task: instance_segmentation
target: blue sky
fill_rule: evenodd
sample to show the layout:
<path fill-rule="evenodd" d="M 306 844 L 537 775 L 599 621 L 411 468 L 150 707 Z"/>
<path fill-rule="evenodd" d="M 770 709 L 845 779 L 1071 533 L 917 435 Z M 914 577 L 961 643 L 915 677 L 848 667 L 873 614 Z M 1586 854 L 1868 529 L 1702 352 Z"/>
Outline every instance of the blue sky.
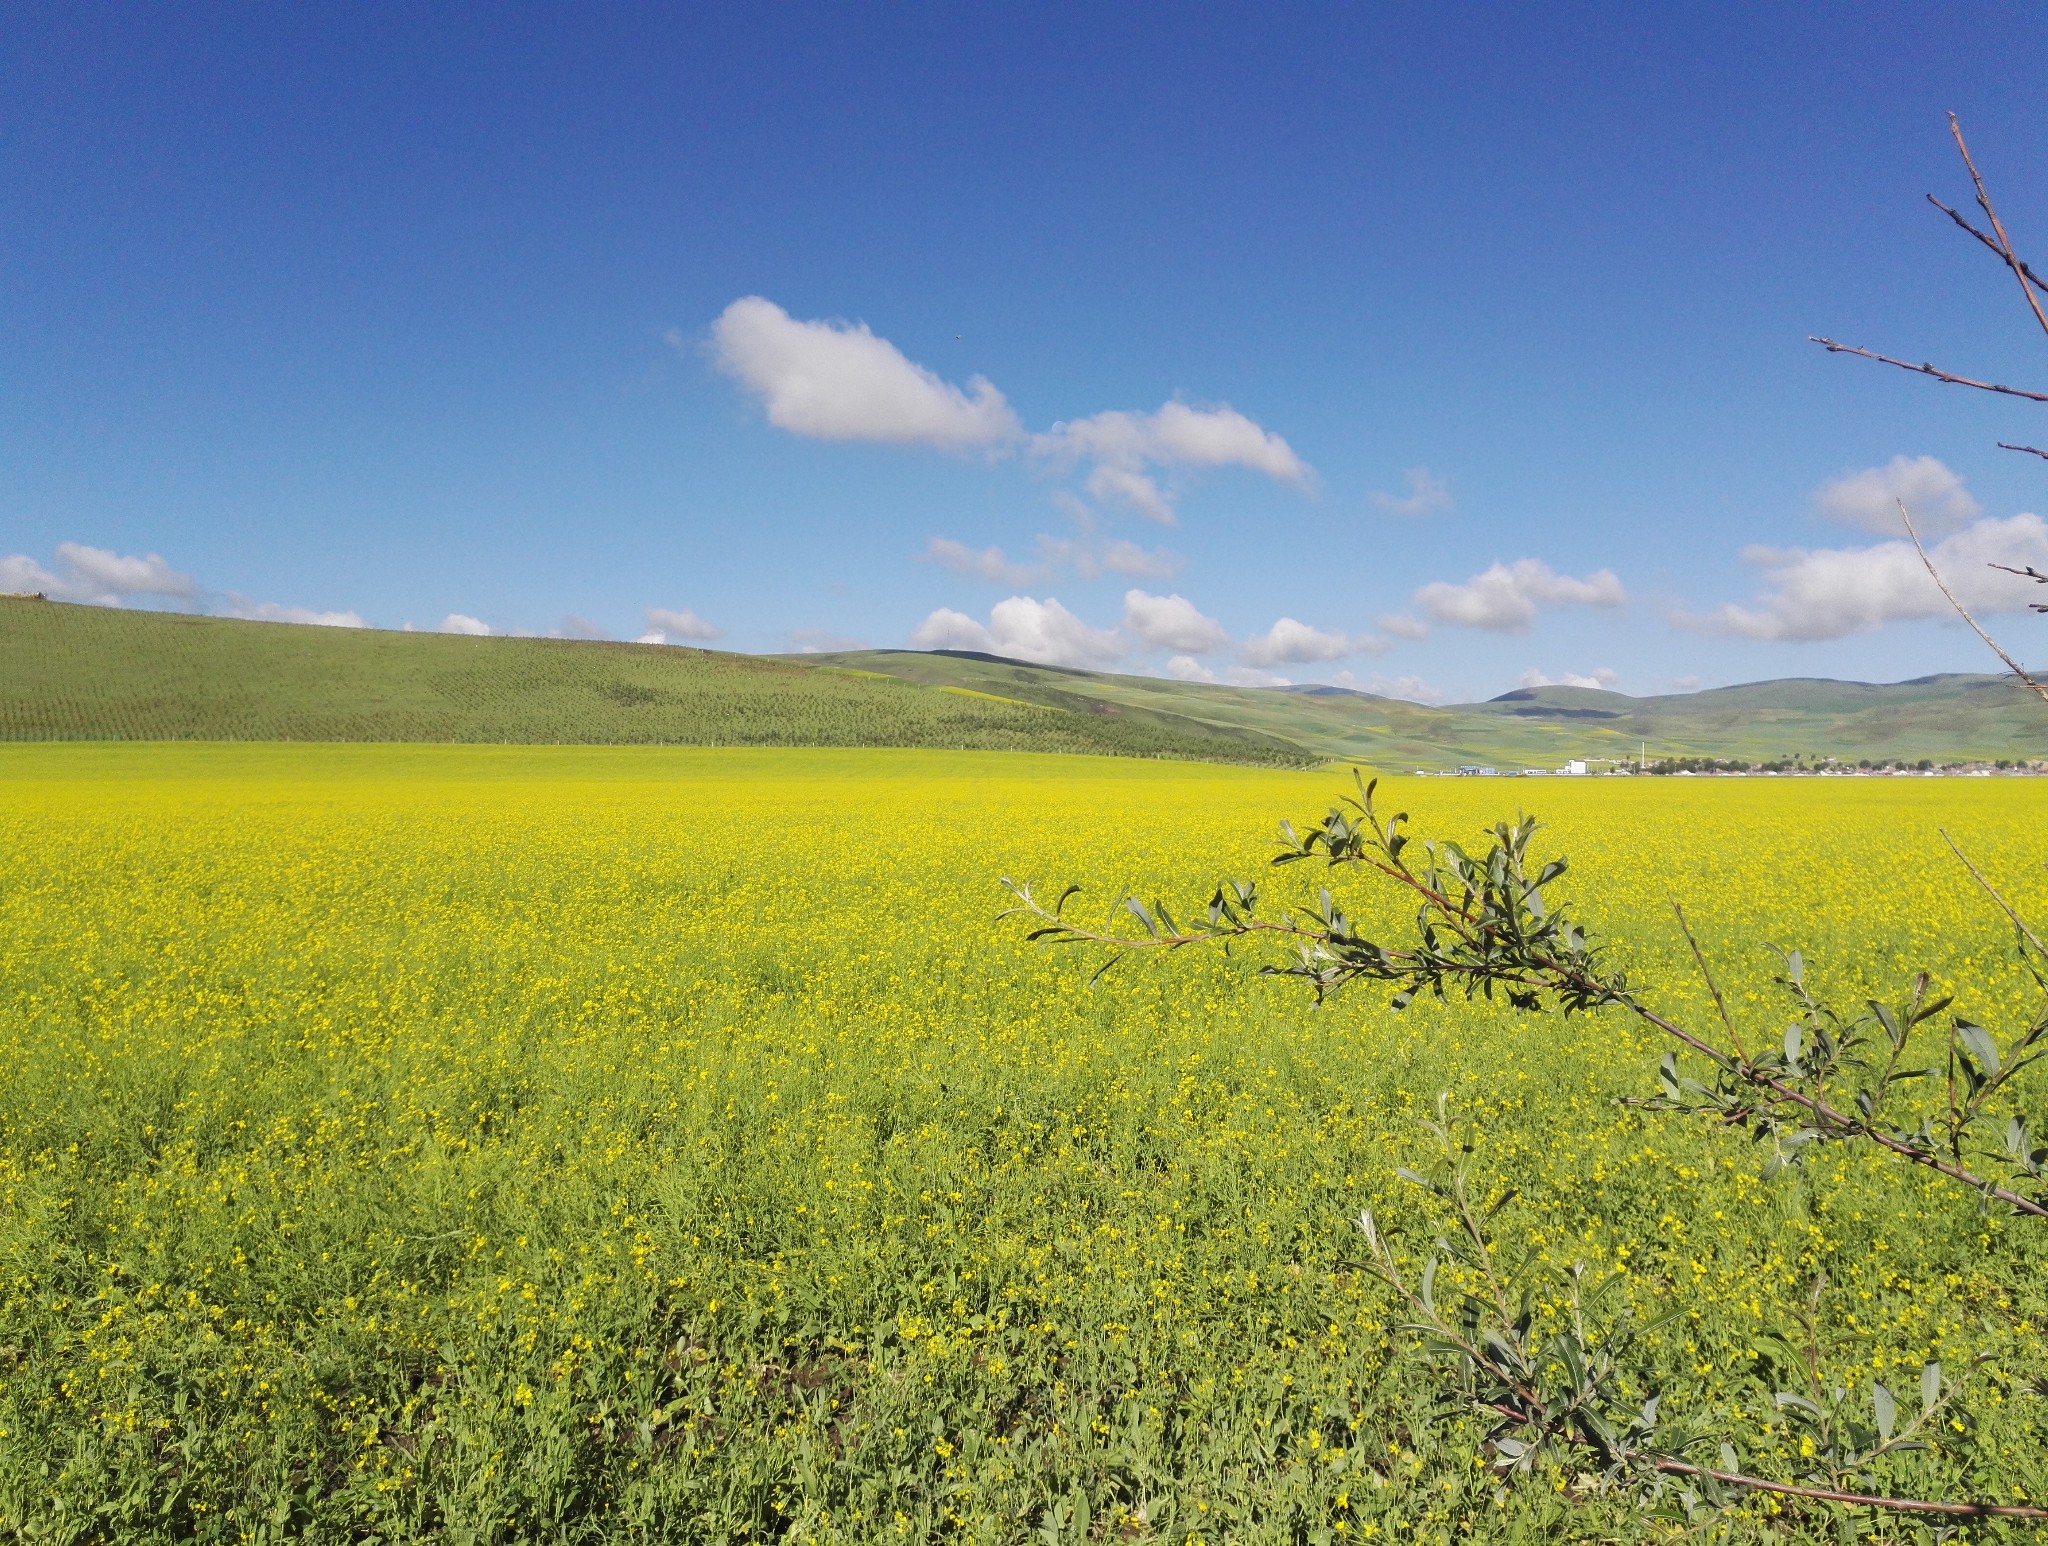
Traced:
<path fill-rule="evenodd" d="M 1971 596 L 2034 659 L 2028 588 L 1982 568 L 1987 556 L 2048 565 L 2048 465 L 1993 444 L 2048 441 L 2042 410 L 1820 352 L 1811 332 L 1997 379 L 2048 385 L 2048 347 L 2006 273 L 1921 200 L 1969 201 L 1943 113 L 1957 111 L 2019 245 L 2048 258 L 2048 19 L 2037 6 L 1949 5 L 1122 7 L 29 7 L 10 16 L 0 46 L 0 583 L 122 604 L 514 631 L 715 637 L 730 649 L 977 642 L 1053 660 L 1238 679 L 1342 680 L 1457 701 L 1539 677 L 1611 680 L 1631 693 L 1795 674 L 1887 679 L 1991 664 L 1889 545 L 1888 497 L 1908 494 Z"/>

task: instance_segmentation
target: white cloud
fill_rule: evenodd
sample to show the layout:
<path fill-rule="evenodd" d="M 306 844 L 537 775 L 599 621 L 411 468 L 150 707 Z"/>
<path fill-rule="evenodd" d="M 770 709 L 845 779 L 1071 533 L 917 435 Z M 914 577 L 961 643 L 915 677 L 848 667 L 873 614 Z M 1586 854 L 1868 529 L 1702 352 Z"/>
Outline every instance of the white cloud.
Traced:
<path fill-rule="evenodd" d="M 493 632 L 488 624 L 477 618 L 466 614 L 450 613 L 442 619 L 436 630 L 441 633 L 477 636 L 488 636 Z"/>
<path fill-rule="evenodd" d="M 765 298 L 749 295 L 730 304 L 711 327 L 713 353 L 719 367 L 760 398 L 769 422 L 790 432 L 819 439 L 926 445 L 952 449 L 997 446 L 1022 438 L 1022 428 L 1000 391 L 983 377 L 972 377 L 965 392 L 909 359 L 862 323 L 797 320 Z"/>
<path fill-rule="evenodd" d="M 1742 556 L 1765 573 L 1763 592 L 1748 606 L 1729 604 L 1705 615 L 1675 613 L 1672 622 L 1698 631 L 1732 633 L 1763 640 L 1825 640 L 1874 629 L 1895 621 L 1954 616 L 1909 542 L 1901 540 L 1861 548 L 1812 550 L 1751 547 Z M 2041 588 L 2033 582 L 1991 569 L 1993 563 L 2048 570 L 2048 525 L 2031 513 L 1978 521 L 1929 548 L 1929 555 L 1963 605 L 1980 614 L 2017 613 L 2042 596 Z"/>
<path fill-rule="evenodd" d="M 1407 614 L 1384 614 L 1376 619 L 1377 626 L 1385 633 L 1401 639 L 1416 641 L 1426 639 L 1430 632 L 1429 625 Z"/>
<path fill-rule="evenodd" d="M 1621 583 L 1611 570 L 1601 569 L 1581 579 L 1557 574 L 1538 559 L 1521 559 L 1509 565 L 1498 563 L 1463 583 L 1433 582 L 1415 591 L 1414 604 L 1439 623 L 1494 631 L 1519 632 L 1529 628 L 1540 606 L 1574 604 L 1603 607 L 1621 606 L 1628 598 Z"/>
<path fill-rule="evenodd" d="M 1146 549 L 1131 541 L 1119 539 L 1110 543 L 1101 552 L 1098 559 L 1101 569 L 1135 578 L 1165 579 L 1178 572 L 1183 562 L 1179 555 L 1164 549 Z"/>
<path fill-rule="evenodd" d="M 1226 674 L 1226 679 L 1231 685 L 1253 688 L 1263 688 L 1282 687 L 1292 685 L 1291 679 L 1266 670 L 1242 665 L 1231 667 Z"/>
<path fill-rule="evenodd" d="M 368 623 L 355 611 L 325 611 L 273 602 L 258 602 L 238 593 L 229 592 L 220 614 L 244 620 L 333 627 L 366 628 Z"/>
<path fill-rule="evenodd" d="M 68 541 L 59 544 L 55 552 L 58 568 L 54 571 L 22 553 L 0 558 L 0 591 L 41 592 L 57 600 L 116 607 L 133 596 L 189 600 L 201 597 L 202 589 L 192 576 L 176 571 L 157 553 L 135 556 Z"/>
<path fill-rule="evenodd" d="M 929 540 L 920 561 L 935 563 L 957 574 L 969 575 L 993 583 L 1012 587 L 1031 584 L 1045 577 L 1046 566 L 1012 562 L 999 546 L 975 550 L 953 539 L 934 537 Z"/>
<path fill-rule="evenodd" d="M 1128 653 L 1128 646 L 1118 631 L 1091 628 L 1053 597 L 1042 601 L 1020 594 L 995 604 L 987 626 L 955 610 L 942 608 L 931 613 L 911 636 L 915 648 L 972 650 L 1048 665 L 1097 669 L 1114 664 Z"/>
<path fill-rule="evenodd" d="M 1589 674 L 1568 672 L 1552 677 L 1534 666 L 1523 671 L 1518 684 L 1525 688 L 1538 688 L 1552 686 L 1565 686 L 1590 689 L 1613 690 L 1619 680 L 1619 673 L 1609 667 L 1599 667 Z"/>
<path fill-rule="evenodd" d="M 1181 654 L 1171 657 L 1166 664 L 1167 673 L 1178 680 L 1203 683 L 1215 683 L 1218 679 L 1214 671 L 1190 655 Z"/>
<path fill-rule="evenodd" d="M 637 642 L 650 643 L 673 643 L 681 641 L 709 641 L 723 637 L 723 630 L 687 609 L 679 610 L 648 606 L 643 613 L 647 631 Z"/>
<path fill-rule="evenodd" d="M 799 628 L 790 631 L 789 638 L 798 648 L 799 653 L 814 654 L 866 649 L 867 641 L 862 638 L 838 635 L 819 628 Z"/>
<path fill-rule="evenodd" d="M 1210 653 L 1230 643 L 1228 632 L 1214 619 L 1201 613 L 1191 602 L 1178 594 L 1157 596 L 1140 589 L 1130 589 L 1124 597 L 1123 625 L 1149 645 L 1194 654 Z"/>
<path fill-rule="evenodd" d="M 566 616 L 558 628 L 551 631 L 551 637 L 581 640 L 599 640 L 607 638 L 608 634 L 599 626 L 587 619 L 575 614 Z"/>
<path fill-rule="evenodd" d="M 1361 679 L 1347 671 L 1337 673 L 1335 684 L 1380 696 L 1405 700 L 1433 706 L 1442 704 L 1447 696 L 1442 690 L 1414 675 L 1391 677 L 1377 673 Z"/>
<path fill-rule="evenodd" d="M 1453 504 L 1447 481 L 1428 472 L 1428 468 L 1419 466 L 1406 470 L 1405 477 L 1408 491 L 1403 497 L 1377 491 L 1371 496 L 1374 506 L 1383 513 L 1410 518 L 1451 511 Z"/>
<path fill-rule="evenodd" d="M 1923 537 L 1944 534 L 1966 524 L 1980 513 L 1980 505 L 1968 492 L 1961 477 L 1934 456 L 1898 456 L 1883 466 L 1844 475 L 1820 487 L 1812 497 L 1817 508 L 1832 519 L 1868 530 L 1897 536 L 1902 529 L 1898 505 L 1903 502 Z"/>
<path fill-rule="evenodd" d="M 1247 638 L 1242 647 L 1243 660 L 1250 666 L 1263 668 L 1282 663 L 1312 663 L 1340 659 L 1358 652 L 1378 653 L 1387 648 L 1385 641 L 1369 636 L 1355 636 L 1319 630 L 1290 617 L 1281 617 L 1264 633 Z"/>
<path fill-rule="evenodd" d="M 1171 401 L 1152 413 L 1113 410 L 1056 425 L 1032 439 L 1033 450 L 1055 460 L 1092 462 L 1085 486 L 1096 500 L 1125 505 L 1145 518 L 1171 525 L 1175 519 L 1171 495 L 1161 487 L 1152 469 L 1243 467 L 1304 489 L 1313 475 L 1285 440 L 1227 405 L 1205 410 Z"/>

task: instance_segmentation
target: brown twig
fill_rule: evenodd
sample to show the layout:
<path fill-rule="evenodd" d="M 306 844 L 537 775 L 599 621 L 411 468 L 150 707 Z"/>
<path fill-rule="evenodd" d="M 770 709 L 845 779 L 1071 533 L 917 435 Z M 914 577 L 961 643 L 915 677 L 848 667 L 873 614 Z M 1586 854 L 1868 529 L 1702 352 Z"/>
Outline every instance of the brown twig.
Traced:
<path fill-rule="evenodd" d="M 1864 1506 L 1897 1512 L 1980 1518 L 1992 1517 L 2048 1520 L 2048 1508 L 2031 1505 L 2002 1505 L 1972 1502 L 1953 1502 L 1898 1498 L 1782 1483 L 1667 1459 L 1653 1461 L 1656 1470 L 1669 1474 L 1708 1477 L 1728 1485 L 1813 1500 Z"/>
<path fill-rule="evenodd" d="M 1954 223 L 2005 261 L 2017 264 L 2018 270 L 2026 280 L 2048 293 L 2048 283 L 2040 279 L 2023 260 L 2009 259 L 1992 238 L 1972 225 L 1953 208 L 1945 204 L 1932 194 L 1926 196 L 1928 202 L 1951 218 Z"/>
<path fill-rule="evenodd" d="M 2044 700 L 2048 702 L 2048 689 L 2035 679 L 1995 641 L 1956 597 L 1931 561 L 1902 501 L 1896 501 L 1909 536 L 1927 572 L 1955 611 L 2016 676 Z"/>
<path fill-rule="evenodd" d="M 1947 845 L 1985 892 L 2004 913 L 2023 937 L 2044 957 L 2048 957 L 2048 950 L 2030 927 L 1960 848 L 1946 829 L 1937 829 Z"/>
<path fill-rule="evenodd" d="M 2048 394 L 1977 380 L 1941 370 L 1928 363 L 1917 364 L 1854 346 L 1843 345 L 1829 338 L 1809 335 L 1809 340 L 1820 345 L 1830 352 L 1851 354 L 1920 374 L 1945 382 L 2048 404 Z"/>
<path fill-rule="evenodd" d="M 1681 905 L 1673 897 L 1671 905 L 1705 982 L 1711 992 L 1715 1005 L 1737 1055 L 1747 1061 L 1746 1050 L 1703 952 L 1691 930 Z"/>
<path fill-rule="evenodd" d="M 1998 448 L 2029 454 L 2048 459 L 2048 452 L 2032 446 L 2001 442 L 1996 442 Z"/>
<path fill-rule="evenodd" d="M 2044 333 L 2048 335 L 2048 315 L 2034 289 L 1990 200 L 1982 179 L 1964 140 L 1957 116 L 1951 112 L 1948 116 L 1951 133 L 1973 182 L 1977 203 L 1989 222 L 1996 241 L 1996 249 L 2013 272 L 2028 306 Z"/>

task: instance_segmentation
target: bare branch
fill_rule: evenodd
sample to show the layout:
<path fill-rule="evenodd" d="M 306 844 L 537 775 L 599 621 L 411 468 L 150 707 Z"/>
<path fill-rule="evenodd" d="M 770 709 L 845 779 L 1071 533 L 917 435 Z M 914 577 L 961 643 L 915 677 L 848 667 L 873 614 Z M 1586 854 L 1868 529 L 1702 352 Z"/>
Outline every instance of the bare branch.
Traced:
<path fill-rule="evenodd" d="M 1994 208 L 1962 135 L 1957 116 L 1951 112 L 1949 119 L 1951 133 L 1972 179 L 1978 205 L 1988 219 L 1995 242 L 1995 249 L 2013 272 L 2028 306 L 2044 333 L 2048 335 L 2048 317 L 2026 273 Z"/>
<path fill-rule="evenodd" d="M 1926 197 L 1928 202 L 1951 218 L 1959 227 L 1988 248 L 2003 261 L 2017 264 L 2018 270 L 2025 280 L 2048 294 L 2048 285 L 2025 262 L 2014 257 L 2009 259 L 1992 238 L 1972 225 L 1955 210 L 1929 193 Z"/>
<path fill-rule="evenodd" d="M 2016 676 L 2044 700 L 2048 702 L 2048 690 L 2037 681 L 1988 634 L 1950 590 L 1929 557 L 1902 501 L 1897 501 L 1906 530 L 1925 568 L 1951 606 L 1979 637 L 2006 665 Z"/>
<path fill-rule="evenodd" d="M 2031 1505 L 2002 1505 L 1968 1502 L 1951 1502 L 1898 1498 L 1782 1483 L 1668 1459 L 1654 1461 L 1655 1470 L 1669 1474 L 1708 1477 L 1727 1485 L 1814 1500 L 1857 1505 L 1897 1512 L 1976 1518 L 1995 1517 L 2048 1520 L 2048 1508 Z"/>
<path fill-rule="evenodd" d="M 2000 442 L 1996 442 L 1998 448 L 2029 454 L 2048 459 L 2048 452 L 2032 446 Z"/>
<path fill-rule="evenodd" d="M 1928 363 L 1917 364 L 1854 346 L 1843 345 L 1829 338 L 1810 335 L 1809 340 L 1820 345 L 1830 352 L 1851 354 L 1920 374 L 1945 382 L 2048 404 L 2048 393 L 2040 393 L 1977 380 L 1941 370 Z"/>
<path fill-rule="evenodd" d="M 1981 887 L 2039 954 L 2048 958 L 2048 950 L 2026 922 L 1964 853 L 1945 829 L 1937 829 L 1944 841 Z"/>

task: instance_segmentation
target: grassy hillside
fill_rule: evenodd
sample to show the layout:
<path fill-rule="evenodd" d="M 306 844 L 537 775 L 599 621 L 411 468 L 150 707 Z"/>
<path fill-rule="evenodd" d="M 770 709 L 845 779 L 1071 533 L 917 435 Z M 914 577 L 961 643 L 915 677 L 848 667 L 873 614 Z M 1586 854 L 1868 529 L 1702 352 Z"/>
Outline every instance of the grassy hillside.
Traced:
<path fill-rule="evenodd" d="M 261 740 L 933 747 L 1076 752 L 1284 764 L 1308 760 L 1296 746 L 1243 726 L 1206 724 L 1170 714 L 1125 712 L 1099 699 L 1059 709 L 883 675 L 721 652 L 602 642 L 484 638 L 259 623 L 0 598 L 0 740 Z"/>
<path fill-rule="evenodd" d="M 1570 758 L 1701 756 L 1763 761 L 1798 754 L 1856 759 L 2048 758 L 2048 711 L 2004 677 L 1947 675 L 1882 686 L 1799 678 L 1648 699 L 1570 687 L 1515 691 L 1490 702 L 1437 708 L 1335 688 L 1251 689 L 1045 667 L 963 652 L 871 651 L 783 658 L 621 643 L 452 636 L 292 626 L 0 598 L 0 740 L 239 740 L 918 747 L 1069 752 L 1293 765 L 1335 758 L 1404 771 L 1473 763 L 1552 769 Z"/>
<path fill-rule="evenodd" d="M 1691 755 L 1763 761 L 1799 753 L 1847 759 L 2048 758 L 2048 710 L 2005 676 L 1947 675 L 1888 685 L 1792 679 L 1647 699 L 1575 688 L 1524 689 L 1488 702 L 1436 708 L 1335 688 L 1247 689 L 1034 666 L 963 652 L 864 651 L 823 658 L 853 668 L 887 672 L 924 683 L 957 685 L 1030 702 L 1069 704 L 1092 699 L 1280 737 L 1326 758 L 1367 760 L 1385 768 L 1440 768 L 1469 763 L 1553 768 L 1570 758 L 1633 758 L 1645 741 L 1651 757 Z"/>

